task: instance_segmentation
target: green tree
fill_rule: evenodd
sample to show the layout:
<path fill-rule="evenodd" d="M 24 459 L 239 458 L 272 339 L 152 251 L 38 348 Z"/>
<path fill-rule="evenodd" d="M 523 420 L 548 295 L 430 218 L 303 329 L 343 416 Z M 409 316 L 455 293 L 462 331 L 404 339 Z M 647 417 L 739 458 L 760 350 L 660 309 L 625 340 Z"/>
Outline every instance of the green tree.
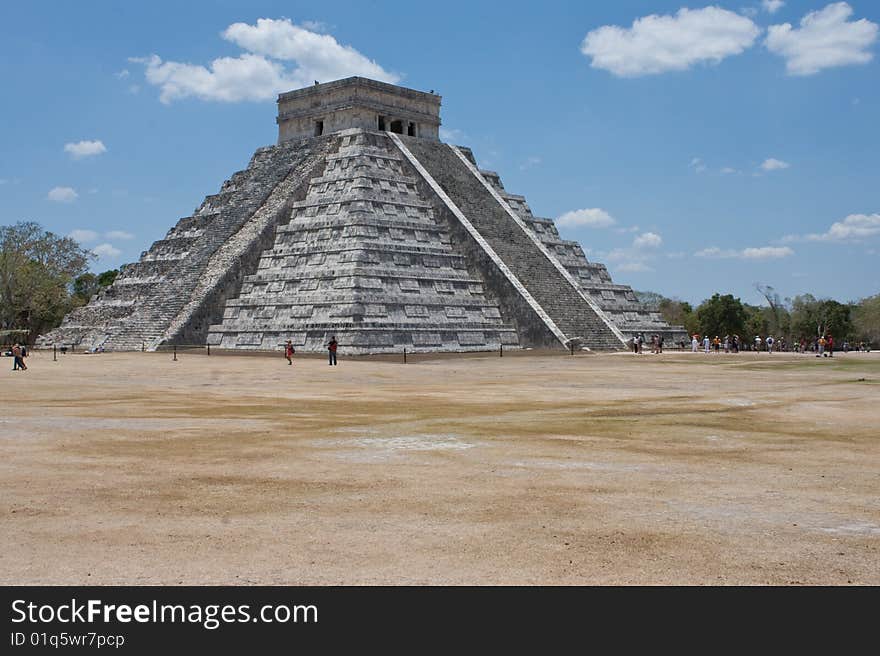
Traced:
<path fill-rule="evenodd" d="M 69 288 L 73 280 L 84 272 L 92 255 L 71 238 L 59 236 L 45 230 L 36 222 L 20 222 L 11 226 L 0 226 L 0 328 L 28 330 L 31 342 L 41 332 L 58 324 L 73 305 Z"/>
<path fill-rule="evenodd" d="M 792 302 L 791 323 L 791 331 L 795 338 L 812 338 L 823 334 L 830 333 L 839 341 L 852 336 L 853 328 L 852 315 L 852 306 L 830 299 L 817 299 L 808 293 L 795 297 Z"/>
<path fill-rule="evenodd" d="M 864 299 L 853 308 L 852 316 L 854 337 L 860 341 L 865 341 L 873 345 L 880 344 L 880 294 Z"/>
<path fill-rule="evenodd" d="M 97 292 L 99 288 L 98 277 L 94 274 L 90 272 L 86 272 L 77 277 L 73 282 L 73 293 L 77 300 L 83 304 L 88 302 L 91 297 Z"/>
<path fill-rule="evenodd" d="M 790 313 L 785 304 L 788 300 L 784 302 L 772 286 L 756 283 L 755 287 L 759 293 L 763 295 L 768 305 L 762 312 L 767 324 L 765 332 L 779 336 L 790 335 L 791 321 Z"/>
<path fill-rule="evenodd" d="M 819 315 L 825 326 L 824 332 L 833 335 L 839 342 L 846 338 L 851 337 L 853 331 L 852 316 L 852 309 L 851 305 L 842 303 L 832 299 L 821 301 L 820 311 Z"/>
<path fill-rule="evenodd" d="M 664 321 L 673 326 L 683 326 L 687 334 L 691 335 L 699 331 L 699 323 L 692 307 L 690 303 L 676 299 L 663 298 L 658 305 L 658 309 Z"/>
<path fill-rule="evenodd" d="M 723 295 L 716 293 L 711 298 L 704 301 L 697 309 L 695 314 L 700 333 L 704 335 L 716 336 L 732 335 L 736 334 L 743 335 L 746 325 L 747 313 L 740 299 L 729 294 Z"/>
<path fill-rule="evenodd" d="M 90 272 L 84 273 L 77 277 L 73 283 L 73 287 L 74 301 L 80 304 L 84 304 L 88 302 L 92 296 L 102 289 L 107 287 L 113 283 L 119 272 L 118 270 L 112 269 L 96 275 Z"/>
<path fill-rule="evenodd" d="M 118 269 L 111 269 L 98 274 L 97 279 L 100 288 L 104 288 L 110 286 L 115 280 L 119 273 Z"/>
<path fill-rule="evenodd" d="M 653 310 L 657 309 L 660 304 L 666 299 L 661 294 L 651 291 L 645 291 L 633 290 L 638 302 Z"/>

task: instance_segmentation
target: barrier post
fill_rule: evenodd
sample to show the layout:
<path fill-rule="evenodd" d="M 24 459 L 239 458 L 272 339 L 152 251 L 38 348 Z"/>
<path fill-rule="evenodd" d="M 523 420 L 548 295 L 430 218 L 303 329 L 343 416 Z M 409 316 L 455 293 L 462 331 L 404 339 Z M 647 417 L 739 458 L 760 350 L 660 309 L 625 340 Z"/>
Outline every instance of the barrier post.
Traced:
<path fill-rule="evenodd" d="M 499 355 L 499 357 L 503 357 L 503 344 L 504 343 L 500 344 Z"/>
<path fill-rule="evenodd" d="M 177 347 L 178 346 L 174 345 L 173 352 L 173 361 L 177 361 Z"/>
<path fill-rule="evenodd" d="M 403 353 L 403 361 L 405 365 L 407 362 L 407 351 L 405 347 L 404 346 Z"/>
<path fill-rule="evenodd" d="M 210 344 L 207 344 L 207 355 L 210 356 Z"/>
<path fill-rule="evenodd" d="M 57 351 L 56 346 L 57 345 L 53 344 L 53 361 L 57 361 Z"/>

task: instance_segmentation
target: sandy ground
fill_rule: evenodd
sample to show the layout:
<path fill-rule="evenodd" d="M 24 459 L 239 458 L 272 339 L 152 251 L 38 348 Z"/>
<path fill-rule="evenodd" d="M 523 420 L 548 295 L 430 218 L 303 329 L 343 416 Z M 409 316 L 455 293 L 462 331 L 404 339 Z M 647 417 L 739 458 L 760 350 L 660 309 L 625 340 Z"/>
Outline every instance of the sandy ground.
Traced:
<path fill-rule="evenodd" d="M 299 358 L 291 368 L 280 356 L 243 356 L 138 354 L 31 356 L 29 372 L 12 373 L 11 358 L 1 358 L 0 389 L 5 407 L 0 426 L 0 582 L 8 584 L 734 584 L 880 584 L 880 353 L 838 355 L 832 360 L 790 355 L 551 355 L 459 357 L 401 362 L 374 359 L 344 360 L 334 369 L 318 358 Z"/>

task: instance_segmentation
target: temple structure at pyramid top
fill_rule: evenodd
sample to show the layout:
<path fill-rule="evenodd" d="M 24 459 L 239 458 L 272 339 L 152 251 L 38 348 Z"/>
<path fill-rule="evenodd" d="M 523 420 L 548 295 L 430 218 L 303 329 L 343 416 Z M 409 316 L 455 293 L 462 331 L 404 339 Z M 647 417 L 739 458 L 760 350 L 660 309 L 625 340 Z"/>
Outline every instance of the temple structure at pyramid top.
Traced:
<path fill-rule="evenodd" d="M 343 352 L 474 351 L 524 347 L 622 349 L 635 332 L 655 333 L 677 340 L 684 330 L 665 324 L 657 313 L 641 305 L 630 287 L 614 283 L 604 265 L 588 261 L 579 243 L 561 239 L 552 220 L 534 216 L 524 197 L 506 191 L 497 173 L 479 168 L 471 149 L 439 142 L 440 96 L 354 76 L 282 94 L 278 97 L 278 144 L 256 150 L 247 168 L 236 173 L 132 264 L 124 266 L 115 282 L 65 318 L 61 326 L 40 339 L 41 345 L 60 344 L 109 350 L 150 350 L 169 345 L 207 344 L 226 349 L 275 350 L 290 339 L 299 351 L 322 351 L 334 336 Z"/>
<path fill-rule="evenodd" d="M 433 93 L 427 93 L 360 77 L 351 77 L 281 94 L 278 99 L 278 111 L 279 143 L 290 140 L 318 136 L 354 128 L 366 130 L 385 131 L 439 141 L 440 111 L 441 97 Z"/>

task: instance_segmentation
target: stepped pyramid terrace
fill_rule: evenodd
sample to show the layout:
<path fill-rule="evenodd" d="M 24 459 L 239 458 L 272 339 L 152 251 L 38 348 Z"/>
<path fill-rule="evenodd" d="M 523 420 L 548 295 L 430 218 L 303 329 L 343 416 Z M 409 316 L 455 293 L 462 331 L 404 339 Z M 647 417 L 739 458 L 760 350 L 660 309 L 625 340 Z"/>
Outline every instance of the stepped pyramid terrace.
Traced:
<path fill-rule="evenodd" d="M 109 350 L 152 350 L 165 345 L 204 344 L 227 349 L 274 350 L 290 339 L 300 351 L 322 351 L 332 335 L 346 354 L 401 351 L 477 351 L 533 347 L 621 350 L 635 331 L 677 338 L 684 330 L 666 324 L 657 313 L 641 305 L 630 287 L 614 283 L 604 265 L 588 261 L 579 243 L 561 239 L 552 220 L 533 216 L 524 197 L 507 192 L 496 172 L 481 170 L 471 149 L 439 142 L 440 96 L 354 76 L 282 94 L 278 99 L 278 145 L 257 149 L 246 169 L 238 172 L 132 264 L 126 265 L 114 283 L 66 317 L 62 325 L 38 340 L 40 345 L 60 344 Z"/>

